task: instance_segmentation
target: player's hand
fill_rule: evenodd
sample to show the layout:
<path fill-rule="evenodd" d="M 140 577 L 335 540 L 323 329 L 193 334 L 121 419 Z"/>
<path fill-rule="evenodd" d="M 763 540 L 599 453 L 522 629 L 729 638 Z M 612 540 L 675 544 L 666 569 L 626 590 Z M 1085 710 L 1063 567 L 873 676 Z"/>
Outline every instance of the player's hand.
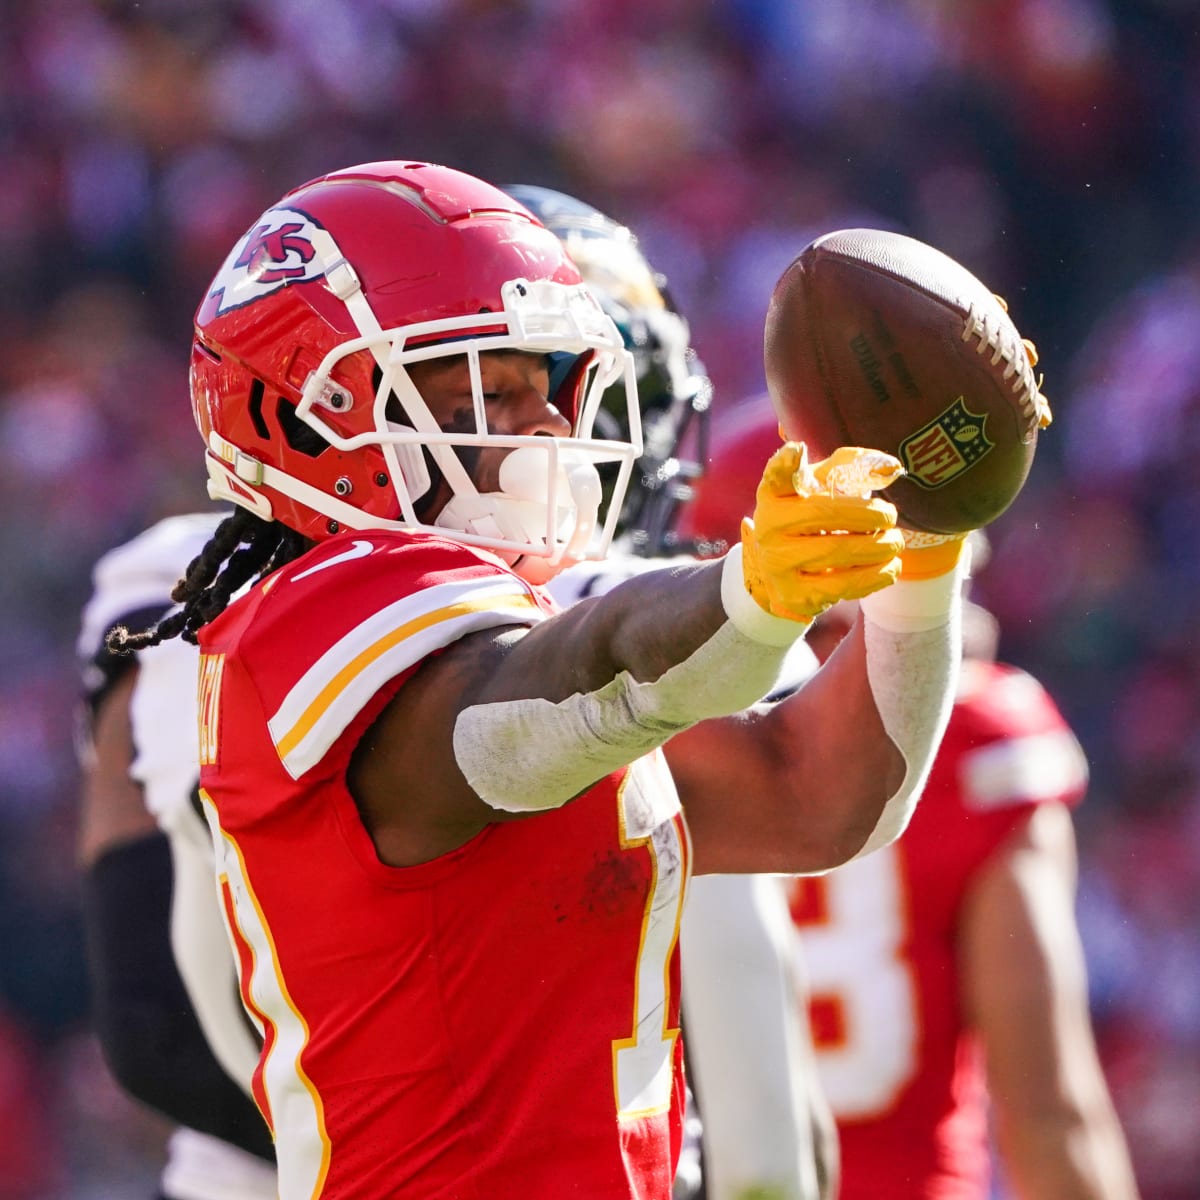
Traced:
<path fill-rule="evenodd" d="M 825 460 L 809 465 L 804 443 L 786 442 L 768 461 L 757 492 L 754 516 L 743 521 L 741 533 L 743 579 L 748 593 L 766 613 L 805 623 L 840 600 L 860 599 L 893 583 L 900 574 L 904 535 L 896 526 L 896 506 L 871 494 L 904 474 L 900 462 L 889 454 L 857 447 L 842 447 Z"/>

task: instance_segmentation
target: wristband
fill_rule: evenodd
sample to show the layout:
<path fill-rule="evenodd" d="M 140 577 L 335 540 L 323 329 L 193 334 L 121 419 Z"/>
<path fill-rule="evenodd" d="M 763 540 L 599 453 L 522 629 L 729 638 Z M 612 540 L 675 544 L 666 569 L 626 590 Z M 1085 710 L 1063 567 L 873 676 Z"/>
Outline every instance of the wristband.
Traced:
<path fill-rule="evenodd" d="M 932 629 L 947 623 L 952 612 L 961 601 L 964 582 L 969 575 L 971 548 L 969 544 L 964 546 L 960 558 L 952 570 L 933 577 L 906 581 L 903 575 L 891 586 L 862 598 L 859 603 L 865 618 L 882 628 L 898 634 L 914 633 Z"/>
<path fill-rule="evenodd" d="M 901 579 L 911 581 L 927 579 L 952 572 L 966 552 L 967 535 L 939 535 L 906 530 L 904 534 L 905 548 L 901 555 Z"/>
<path fill-rule="evenodd" d="M 735 628 L 747 638 L 762 645 L 781 647 L 787 646 L 804 636 L 812 622 L 779 617 L 763 609 L 746 588 L 743 567 L 743 547 L 738 543 L 726 553 L 722 567 L 721 598 L 724 611 Z"/>

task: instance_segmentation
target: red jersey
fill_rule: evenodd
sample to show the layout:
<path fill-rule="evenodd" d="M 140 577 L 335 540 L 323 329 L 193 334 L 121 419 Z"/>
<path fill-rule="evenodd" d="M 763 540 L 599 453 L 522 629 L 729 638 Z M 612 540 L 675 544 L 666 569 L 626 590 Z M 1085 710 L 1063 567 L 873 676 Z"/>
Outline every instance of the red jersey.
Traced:
<path fill-rule="evenodd" d="M 1079 801 L 1088 775 L 1082 751 L 1048 694 L 1032 677 L 1013 668 L 968 660 L 943 743 L 909 828 L 895 843 L 824 876 L 788 881 L 792 908 L 811 988 L 809 1007 L 822 1084 L 837 1119 L 842 1153 L 842 1200 L 985 1200 L 989 1193 L 989 1157 L 982 1049 L 963 1023 L 956 952 L 961 905 L 976 875 L 1038 803 Z"/>
<path fill-rule="evenodd" d="M 245 1003 L 265 1038 L 254 1092 L 277 1138 L 281 1200 L 396 1200 L 497 1200 L 568 1196 L 668 1200 L 680 1141 L 683 1088 L 678 1019 L 678 930 L 689 859 L 686 831 L 665 762 L 657 753 L 609 777 L 558 810 L 488 827 L 463 847 L 417 867 L 382 865 L 345 784 L 349 757 L 366 729 L 421 661 L 470 631 L 545 619 L 552 603 L 489 555 L 432 536 L 373 532 L 338 536 L 272 574 L 202 632 L 201 743 L 203 797 L 217 844 L 218 870 Z"/>

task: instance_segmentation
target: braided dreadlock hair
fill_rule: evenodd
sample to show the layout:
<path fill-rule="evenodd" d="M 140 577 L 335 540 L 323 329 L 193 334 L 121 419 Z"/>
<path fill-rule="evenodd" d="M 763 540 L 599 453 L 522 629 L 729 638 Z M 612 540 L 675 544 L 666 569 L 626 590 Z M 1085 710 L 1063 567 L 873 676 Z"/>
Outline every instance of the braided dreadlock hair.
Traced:
<path fill-rule="evenodd" d="M 116 626 L 106 637 L 106 648 L 114 654 L 129 654 L 154 646 L 178 636 L 195 645 L 199 630 L 222 613 L 235 593 L 250 580 L 262 577 L 304 553 L 314 543 L 278 521 L 265 521 L 245 509 L 239 508 L 221 522 L 204 548 L 190 563 L 185 574 L 172 591 L 171 598 L 181 606 L 164 617 L 154 626 L 142 632 L 133 632 L 123 626 Z"/>

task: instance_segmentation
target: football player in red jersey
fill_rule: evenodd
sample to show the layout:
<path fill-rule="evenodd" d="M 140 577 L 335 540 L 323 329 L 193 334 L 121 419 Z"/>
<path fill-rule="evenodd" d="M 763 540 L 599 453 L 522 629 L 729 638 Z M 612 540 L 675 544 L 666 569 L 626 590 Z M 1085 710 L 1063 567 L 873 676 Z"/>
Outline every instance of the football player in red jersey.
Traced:
<path fill-rule="evenodd" d="M 950 719 L 920 805 L 903 837 L 878 852 L 820 876 L 798 877 L 786 885 L 811 990 L 799 1000 L 810 1016 L 822 1082 L 837 1121 L 841 1148 L 841 1200 L 986 1200 L 991 1194 L 989 1103 L 1007 1184 L 1024 1200 L 1135 1200 L 1137 1187 L 1092 1039 L 1083 955 L 1074 918 L 1075 846 L 1070 809 L 1084 797 L 1088 771 L 1081 747 L 1044 688 L 1027 673 L 994 661 L 996 633 L 990 614 L 968 604 L 964 622 L 965 661 Z M 714 455 L 681 524 L 687 534 L 716 542 L 736 536 L 739 512 L 758 481 L 753 466 L 778 438 L 774 414 L 765 396 L 728 411 L 713 436 Z M 806 641 L 823 659 L 853 623 L 853 605 L 840 604 L 820 616 Z"/>
<path fill-rule="evenodd" d="M 244 1200 L 275 1195 L 274 1171 L 244 1154 L 243 1145 L 272 1162 L 266 1126 L 246 1095 L 259 1051 L 229 977 L 234 969 L 214 897 L 211 838 L 194 804 L 198 764 L 195 703 L 196 648 L 176 639 L 121 658 L 103 650 L 104 635 L 118 623 L 143 628 L 170 610 L 170 591 L 211 536 L 221 512 L 167 518 L 99 560 L 79 642 L 95 736 L 83 763 L 84 871 L 98 1035 L 126 1091 L 184 1125 L 169 1140 L 162 1195 L 197 1200 Z M 689 1119 L 674 1189 L 675 1199 L 736 1200 L 750 1191 L 784 1200 L 811 1200 L 832 1195 L 836 1134 L 816 1082 L 807 1030 L 796 1009 L 789 915 L 782 891 L 765 875 L 708 875 L 692 882 L 681 928 L 684 1009 L 689 1074 L 703 1079 L 703 1127 Z M 712 388 L 690 344 L 688 327 L 629 229 L 575 198 L 538 186 L 505 187 L 562 240 L 590 289 L 615 322 L 635 361 L 644 444 L 621 521 L 622 532 L 608 557 L 561 573 L 548 586 L 561 605 L 604 592 L 634 574 L 680 560 L 671 534 L 674 518 L 699 470 Z M 622 438 L 620 396 L 609 393 L 603 415 Z M 162 1031 L 158 1038 L 145 1037 L 149 1023 Z"/>
<path fill-rule="evenodd" d="M 175 593 L 182 606 L 143 637 L 114 638 L 114 646 L 139 650 L 179 634 L 200 639 L 200 794 L 216 847 L 218 877 L 245 1004 L 264 1039 L 253 1092 L 275 1135 L 281 1197 L 387 1197 L 669 1196 L 680 1136 L 681 1048 L 678 1033 L 678 925 L 689 871 L 818 871 L 889 842 L 905 825 L 941 732 L 958 661 L 959 555 L 904 551 L 892 505 L 867 495 L 829 494 L 829 473 L 846 463 L 869 465 L 881 487 L 895 468 L 878 454 L 850 449 L 808 469 L 800 446 L 785 446 L 769 460 L 744 542 L 721 561 L 649 573 L 560 613 L 538 585 L 567 561 L 603 554 L 640 440 L 629 353 L 554 237 L 501 191 L 447 167 L 397 162 L 352 167 L 299 187 L 263 215 L 222 266 L 197 315 L 191 390 L 214 496 L 237 504 Z M 743 712 L 772 688 L 784 655 L 817 613 L 843 598 L 862 598 L 863 619 L 812 681 L 780 705 Z M 591 436 L 604 390 L 624 375 L 632 436 L 626 443 Z M 612 507 L 604 517 L 598 464 L 617 464 Z"/>

